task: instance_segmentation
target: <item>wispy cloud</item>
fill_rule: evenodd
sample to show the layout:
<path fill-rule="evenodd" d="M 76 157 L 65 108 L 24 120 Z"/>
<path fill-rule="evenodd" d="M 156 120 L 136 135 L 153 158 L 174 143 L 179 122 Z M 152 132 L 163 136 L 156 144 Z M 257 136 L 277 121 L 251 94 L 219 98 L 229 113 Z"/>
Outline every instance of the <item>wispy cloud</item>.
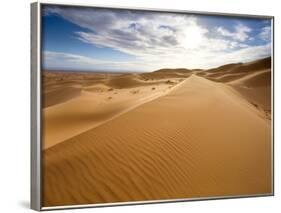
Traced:
<path fill-rule="evenodd" d="M 254 30 L 247 26 L 239 22 L 233 27 L 233 31 L 227 30 L 222 26 L 218 26 L 213 29 L 201 25 L 197 17 L 193 15 L 162 13 L 150 13 L 138 11 L 100 9 L 82 8 L 84 9 L 57 7 L 51 7 L 45 10 L 45 15 L 57 15 L 85 29 L 74 33 L 80 41 L 101 48 L 110 48 L 126 54 L 135 56 L 135 61 L 125 62 L 120 62 L 109 60 L 101 61 L 76 55 L 71 55 L 64 53 L 59 53 L 59 55 L 53 55 L 57 53 L 46 52 L 46 61 L 58 65 L 60 61 L 66 61 L 73 66 L 78 66 L 103 65 L 106 67 L 116 67 L 120 66 L 120 69 L 132 69 L 135 65 L 140 70 L 149 70 L 167 67 L 207 68 L 224 64 L 252 60 L 270 55 L 270 40 L 268 36 L 270 29 L 265 28 L 259 33 L 259 38 L 268 41 L 268 44 L 249 46 L 246 41 L 250 40 L 250 33 Z M 55 60 L 59 57 L 64 60 Z M 216 34 L 212 34 L 215 30 Z"/>
<path fill-rule="evenodd" d="M 270 26 L 266 26 L 264 27 L 263 27 L 261 32 L 259 34 L 259 38 L 260 38 L 265 41 L 270 41 L 271 39 L 271 28 Z"/>
<path fill-rule="evenodd" d="M 108 66 L 110 63 L 111 67 L 114 63 L 113 61 L 107 61 L 94 59 L 92 58 L 79 55 L 62 52 L 44 51 L 43 54 L 43 65 L 45 68 L 44 64 L 51 64 L 53 69 L 61 68 L 65 69 L 69 69 L 74 70 L 72 69 L 83 70 L 87 69 L 90 67 Z M 62 68 L 62 64 L 64 65 Z"/>
<path fill-rule="evenodd" d="M 240 41 L 242 42 L 249 38 L 249 34 L 252 30 L 252 29 L 240 23 L 234 27 L 234 31 L 232 32 L 228 30 L 223 27 L 219 27 L 217 28 L 217 32 L 221 34 L 222 36 L 229 37 L 234 40 Z"/>
<path fill-rule="evenodd" d="M 107 60 L 99 60 L 89 57 L 87 57 L 75 54 L 71 54 L 64 52 L 44 51 L 43 54 L 43 67 L 47 67 L 46 64 L 52 65 L 52 66 L 48 68 L 55 69 L 60 69 L 75 70 L 104 71 L 110 70 L 114 71 L 115 70 L 119 71 L 124 70 L 119 68 L 132 69 L 135 71 L 143 71 L 143 70 L 148 67 L 144 67 L 142 62 L 132 61 L 134 62 L 127 62 Z"/>

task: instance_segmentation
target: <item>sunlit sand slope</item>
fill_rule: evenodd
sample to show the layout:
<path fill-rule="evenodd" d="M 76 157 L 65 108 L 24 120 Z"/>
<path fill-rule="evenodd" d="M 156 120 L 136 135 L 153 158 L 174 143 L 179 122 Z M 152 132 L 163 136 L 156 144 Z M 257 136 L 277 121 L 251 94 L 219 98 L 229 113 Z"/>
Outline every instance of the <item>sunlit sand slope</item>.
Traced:
<path fill-rule="evenodd" d="M 104 123 L 140 105 L 163 95 L 170 91 L 175 86 L 184 80 L 184 78 L 180 78 L 176 74 L 175 78 L 162 79 L 158 80 L 144 80 L 137 74 L 112 74 L 82 73 L 70 73 L 48 72 L 44 84 L 44 94 L 43 102 L 45 107 L 42 112 L 43 116 L 43 120 L 42 124 L 43 130 L 43 148 L 46 149 Z"/>
<path fill-rule="evenodd" d="M 49 148 L 44 151 L 43 166 L 43 206 L 98 203 L 185 198 L 238 195 L 263 194 L 271 193 L 271 125 L 269 120 L 260 115 L 260 111 L 230 86 L 212 81 L 196 75 L 192 75 L 167 94 L 145 103 L 111 120 Z"/>

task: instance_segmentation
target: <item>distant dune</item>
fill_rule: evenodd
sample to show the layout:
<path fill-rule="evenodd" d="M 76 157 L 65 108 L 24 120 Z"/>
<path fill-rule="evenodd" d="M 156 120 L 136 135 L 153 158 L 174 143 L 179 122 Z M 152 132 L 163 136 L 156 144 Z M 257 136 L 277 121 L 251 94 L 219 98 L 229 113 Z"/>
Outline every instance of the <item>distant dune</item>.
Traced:
<path fill-rule="evenodd" d="M 253 105 L 260 110 L 264 112 L 265 116 L 270 119 L 271 115 L 271 57 L 259 60 L 248 63 L 241 63 L 225 65 L 220 67 L 200 72 L 198 75 L 202 76 L 210 80 L 218 82 L 225 83 L 233 87 L 237 91 Z"/>
<path fill-rule="evenodd" d="M 268 58 L 249 63 L 232 64 L 209 70 L 164 69 L 149 73 L 133 74 L 121 74 L 44 72 L 43 127 L 43 139 L 44 143 L 43 160 L 43 205 L 48 206 L 114 202 L 205 197 L 210 196 L 220 196 L 266 194 L 271 194 L 271 64 Z"/>

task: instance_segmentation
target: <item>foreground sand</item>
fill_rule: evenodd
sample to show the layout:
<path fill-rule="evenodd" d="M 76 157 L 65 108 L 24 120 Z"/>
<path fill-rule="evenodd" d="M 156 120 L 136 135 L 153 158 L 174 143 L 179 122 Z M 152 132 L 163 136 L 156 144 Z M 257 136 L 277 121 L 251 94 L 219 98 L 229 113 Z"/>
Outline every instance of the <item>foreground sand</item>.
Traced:
<path fill-rule="evenodd" d="M 66 82 L 63 89 L 69 95 L 61 97 L 58 92 L 48 98 L 44 109 L 45 135 L 51 134 L 54 139 L 49 139 L 45 136 L 45 148 L 43 158 L 43 206 L 150 200 L 238 195 L 271 194 L 271 117 L 270 88 L 270 68 L 267 59 L 248 64 L 233 65 L 241 68 L 233 74 L 229 72 L 230 68 L 223 70 L 217 69 L 217 76 L 212 76 L 214 70 L 201 71 L 177 70 L 164 70 L 149 74 L 131 75 L 101 76 L 97 81 L 97 75 L 92 79 L 82 80 Z M 58 89 L 55 83 L 50 80 L 46 82 L 48 92 Z"/>

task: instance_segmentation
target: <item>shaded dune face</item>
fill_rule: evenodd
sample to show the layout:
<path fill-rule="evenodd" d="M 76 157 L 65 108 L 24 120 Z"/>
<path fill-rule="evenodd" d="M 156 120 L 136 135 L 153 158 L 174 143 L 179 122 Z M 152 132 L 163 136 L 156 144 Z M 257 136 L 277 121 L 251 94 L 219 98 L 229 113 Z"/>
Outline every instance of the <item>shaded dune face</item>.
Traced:
<path fill-rule="evenodd" d="M 85 98 L 95 106 L 97 99 L 101 99 L 99 113 L 111 117 L 105 109 L 118 109 L 117 106 L 128 110 L 110 119 L 47 148 L 43 152 L 43 206 L 51 206 L 106 203 L 171 199 L 194 198 L 213 196 L 221 196 L 267 194 L 272 193 L 271 172 L 271 123 L 270 119 L 271 109 L 270 99 L 271 77 L 270 67 L 260 67 L 264 62 L 257 61 L 249 65 L 253 70 L 243 70 L 243 75 L 230 81 L 223 82 L 216 79 L 232 73 L 228 70 L 243 64 L 239 64 L 218 68 L 221 74 L 211 77 L 207 77 L 210 73 L 215 75 L 215 70 L 207 71 L 185 71 L 177 69 L 173 75 L 173 70 L 161 70 L 153 73 L 128 75 L 102 76 L 98 80 L 92 75 L 91 80 L 81 81 L 75 81 L 76 88 L 80 88 L 80 95 L 54 105 L 44 109 L 57 111 L 57 107 L 74 110 L 71 114 L 77 113 L 76 107 L 69 106 Z M 110 94 L 114 98 L 110 101 L 102 99 Z M 85 111 L 92 114 L 91 107 L 85 107 Z M 97 121 L 95 117 L 85 116 L 91 121 Z M 85 125 L 78 112 L 77 118 Z M 89 102 L 85 102 L 82 106 L 88 106 Z M 114 92 L 118 92 L 117 96 L 113 96 Z M 148 97 L 152 92 L 154 97 Z"/>
<path fill-rule="evenodd" d="M 264 115 L 267 119 L 271 119 L 271 57 L 267 58 L 248 63 L 243 64 L 243 63 L 232 64 L 226 65 L 216 68 L 204 71 L 198 73 L 198 75 L 206 78 L 213 81 L 218 82 L 224 83 L 231 86 L 233 88 L 251 104 L 257 108 L 258 110 L 262 111 Z"/>
<path fill-rule="evenodd" d="M 267 58 L 248 63 L 241 63 L 225 65 L 220 67 L 207 70 L 200 72 L 199 75 L 203 75 L 203 76 L 208 78 L 208 79 L 216 81 L 225 83 L 228 82 L 244 77 L 251 73 L 256 72 L 262 71 L 267 69 L 271 70 L 271 58 Z"/>
<path fill-rule="evenodd" d="M 101 83 L 106 79 L 105 74 L 96 74 L 92 76 L 91 75 L 87 76 L 82 74 L 70 72 L 69 73 L 59 72 L 52 72 L 44 71 L 43 74 L 43 82 L 42 80 L 43 87 L 42 104 L 44 108 L 50 107 L 73 99 L 79 96 L 82 90 L 82 88 L 91 85 Z"/>
<path fill-rule="evenodd" d="M 44 93 L 43 107 L 45 108 L 46 107 L 52 106 L 57 104 L 62 103 L 69 100 L 79 96 L 80 94 L 80 89 L 78 88 L 65 86 L 65 87 L 55 89 Z"/>

